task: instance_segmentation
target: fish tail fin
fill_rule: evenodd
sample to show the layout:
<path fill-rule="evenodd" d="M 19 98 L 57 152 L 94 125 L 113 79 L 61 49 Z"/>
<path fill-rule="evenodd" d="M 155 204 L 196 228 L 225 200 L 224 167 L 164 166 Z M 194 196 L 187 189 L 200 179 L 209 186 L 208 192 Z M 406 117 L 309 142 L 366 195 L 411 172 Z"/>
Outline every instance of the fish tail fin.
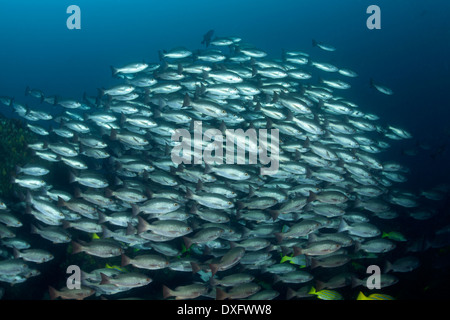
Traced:
<path fill-rule="evenodd" d="M 101 226 L 102 232 L 102 238 L 107 239 L 105 238 L 110 238 L 114 236 L 113 232 L 110 230 L 104 225 Z"/>
<path fill-rule="evenodd" d="M 219 266 L 218 264 L 209 264 L 210 270 L 211 268 L 212 276 L 212 277 L 217 273 Z"/>
<path fill-rule="evenodd" d="M 103 88 L 97 88 L 98 93 L 98 97 L 101 98 L 105 95 L 105 89 Z"/>
<path fill-rule="evenodd" d="M 147 230 L 148 230 L 148 226 L 150 225 L 146 220 L 139 216 L 138 219 L 139 220 L 137 229 L 137 233 L 139 234 Z"/>
<path fill-rule="evenodd" d="M 362 281 L 355 276 L 353 278 L 352 276 L 351 283 L 351 287 L 354 288 L 359 286 L 364 282 Z"/>
<path fill-rule="evenodd" d="M 164 61 L 164 55 L 162 51 L 160 49 L 158 52 L 158 56 L 160 61 Z"/>
<path fill-rule="evenodd" d="M 117 130 L 113 129 L 111 129 L 110 137 L 109 138 L 114 141 L 117 140 Z"/>
<path fill-rule="evenodd" d="M 236 206 L 237 210 L 241 210 L 245 208 L 246 206 L 244 202 L 238 200 L 237 202 L 236 200 Z"/>
<path fill-rule="evenodd" d="M 59 293 L 54 287 L 50 286 L 48 286 L 49 294 L 51 300 L 54 300 L 59 297 Z"/>
<path fill-rule="evenodd" d="M 76 178 L 75 174 L 71 171 L 70 173 L 69 171 L 69 182 L 71 183 L 76 182 Z"/>
<path fill-rule="evenodd" d="M 188 93 L 186 93 L 183 100 L 183 106 L 182 104 L 183 109 L 185 107 L 187 107 L 191 105 L 191 101 L 189 96 Z"/>
<path fill-rule="evenodd" d="M 226 292 L 223 290 L 219 288 L 216 288 L 216 300 L 224 300 L 228 297 Z"/>
<path fill-rule="evenodd" d="M 185 245 L 186 249 L 188 249 L 192 246 L 193 242 L 191 238 L 187 237 L 182 237 Z"/>
<path fill-rule="evenodd" d="M 66 203 L 62 198 L 58 196 L 57 205 L 59 207 L 63 207 L 67 204 Z"/>
<path fill-rule="evenodd" d="M 114 67 L 111 65 L 110 67 L 112 74 L 113 78 L 118 72 L 118 69 Z"/>
<path fill-rule="evenodd" d="M 360 291 L 356 299 L 357 300 L 370 300 L 362 293 L 364 292 Z"/>
<path fill-rule="evenodd" d="M 316 280 L 315 283 L 316 290 L 320 291 L 325 288 L 326 285 L 325 282 L 318 280 Z"/>
<path fill-rule="evenodd" d="M 35 225 L 31 225 L 31 229 L 30 233 L 35 234 L 37 234 L 39 230 Z"/>
<path fill-rule="evenodd" d="M 294 246 L 293 249 L 294 249 L 294 253 L 293 255 L 294 257 L 299 255 L 303 254 L 303 252 L 301 248 Z"/>
<path fill-rule="evenodd" d="M 201 269 L 199 265 L 195 262 L 193 262 L 189 263 L 191 264 L 192 271 L 194 274 L 200 271 Z"/>
<path fill-rule="evenodd" d="M 137 233 L 137 229 L 129 222 L 127 224 L 126 235 L 133 235 Z"/>
<path fill-rule="evenodd" d="M 103 212 L 99 212 L 98 215 L 98 223 L 101 224 L 106 222 L 107 221 L 107 217 L 106 216 Z"/>
<path fill-rule="evenodd" d="M 284 235 L 283 234 L 279 232 L 275 232 L 274 234 L 278 243 L 281 243 L 283 241 L 284 237 Z"/>
<path fill-rule="evenodd" d="M 338 227 L 338 232 L 342 232 L 348 230 L 348 225 L 343 218 L 342 220 L 341 218 L 341 221 Z"/>
<path fill-rule="evenodd" d="M 309 191 L 309 195 L 307 199 L 307 203 L 309 203 L 315 201 L 317 199 L 317 195 L 314 192 L 310 191 Z"/>
<path fill-rule="evenodd" d="M 289 300 L 293 298 L 297 295 L 296 292 L 297 291 L 295 291 L 291 288 L 287 288 L 286 293 L 286 300 Z"/>
<path fill-rule="evenodd" d="M 72 254 L 74 254 L 82 252 L 82 245 L 74 241 L 72 241 Z"/>
<path fill-rule="evenodd" d="M 385 264 L 384 273 L 389 273 L 392 269 L 393 271 L 393 266 L 391 262 L 390 261 L 386 261 Z"/>
<path fill-rule="evenodd" d="M 316 259 L 312 258 L 310 258 L 309 261 L 311 269 L 314 269 L 320 266 L 320 265 L 317 261 Z M 308 258 L 307 259 L 308 261 Z"/>
<path fill-rule="evenodd" d="M 317 46 L 317 41 L 314 39 L 312 39 L 312 46 L 315 47 Z"/>
<path fill-rule="evenodd" d="M 269 214 L 271 215 L 272 219 L 272 221 L 276 221 L 277 220 L 279 215 L 280 215 L 280 211 L 278 210 L 269 210 Z"/>
<path fill-rule="evenodd" d="M 18 249 L 14 247 L 13 248 L 13 255 L 15 259 L 16 259 L 20 258 L 20 253 Z"/>
<path fill-rule="evenodd" d="M 211 173 L 213 170 L 210 165 L 209 165 L 206 163 L 205 163 L 204 167 L 205 165 L 204 173 L 207 174 Z"/>
<path fill-rule="evenodd" d="M 105 197 L 110 198 L 113 196 L 113 191 L 111 189 L 107 188 L 106 187 L 104 191 Z"/>
<path fill-rule="evenodd" d="M 63 221 L 62 223 L 62 227 L 63 229 L 67 229 L 71 227 L 71 225 L 69 221 Z"/>
<path fill-rule="evenodd" d="M 122 254 L 121 257 L 121 266 L 123 267 L 129 265 L 131 261 L 129 257 L 124 254 Z"/>
<path fill-rule="evenodd" d="M 172 296 L 172 293 L 171 289 L 164 285 L 162 285 L 163 298 L 166 299 L 171 296 Z"/>
<path fill-rule="evenodd" d="M 194 195 L 192 191 L 188 188 L 186 188 L 186 192 L 185 197 L 187 199 L 191 199 L 191 201 L 194 197 Z"/>
<path fill-rule="evenodd" d="M 291 261 L 292 259 L 292 257 L 287 255 L 285 255 L 281 258 L 280 263 L 280 264 L 285 262 L 287 261 Z"/>
<path fill-rule="evenodd" d="M 106 284 L 110 284 L 110 280 L 108 276 L 103 273 L 100 273 L 101 279 L 100 285 Z"/>

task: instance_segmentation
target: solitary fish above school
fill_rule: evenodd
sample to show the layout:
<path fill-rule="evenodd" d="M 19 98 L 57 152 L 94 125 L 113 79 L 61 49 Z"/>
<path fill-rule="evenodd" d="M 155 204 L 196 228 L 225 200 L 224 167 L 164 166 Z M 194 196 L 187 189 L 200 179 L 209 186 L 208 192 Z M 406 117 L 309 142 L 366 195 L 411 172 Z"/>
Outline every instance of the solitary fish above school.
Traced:
<path fill-rule="evenodd" d="M 393 93 L 392 89 L 389 88 L 382 84 L 373 81 L 375 80 L 371 79 L 370 82 L 370 86 L 374 88 L 380 92 L 386 95 L 393 95 Z"/>

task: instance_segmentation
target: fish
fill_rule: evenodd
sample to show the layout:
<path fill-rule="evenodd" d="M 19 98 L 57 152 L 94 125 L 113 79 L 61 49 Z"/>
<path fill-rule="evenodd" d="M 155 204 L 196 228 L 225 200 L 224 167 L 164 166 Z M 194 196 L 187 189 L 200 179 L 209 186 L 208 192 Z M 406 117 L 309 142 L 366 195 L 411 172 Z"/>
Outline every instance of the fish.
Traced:
<path fill-rule="evenodd" d="M 384 272 L 388 273 L 389 272 L 410 272 L 416 269 L 420 266 L 420 261 L 417 257 L 413 256 L 405 256 L 400 258 L 399 258 L 392 262 L 391 263 L 388 259 L 385 264 Z"/>
<path fill-rule="evenodd" d="M 164 285 L 162 286 L 163 292 L 163 298 L 166 299 L 174 296 L 176 300 L 193 299 L 207 294 L 208 290 L 207 286 L 203 284 L 189 284 L 191 285 L 179 286 L 174 289 L 171 289 Z"/>
<path fill-rule="evenodd" d="M 285 284 L 301 284 L 306 283 L 312 280 L 313 279 L 313 275 L 306 271 L 301 270 L 297 270 L 295 271 L 289 272 L 285 274 L 279 275 L 275 275 L 274 280 L 275 284 L 277 282 L 282 282 Z"/>
<path fill-rule="evenodd" d="M 337 50 L 336 49 L 335 47 L 325 43 L 319 42 L 313 39 L 312 41 L 312 45 L 313 47 L 317 47 L 325 51 L 333 52 Z"/>
<path fill-rule="evenodd" d="M 205 47 L 208 47 L 210 45 L 212 37 L 214 33 L 214 30 L 210 29 L 212 30 L 210 30 L 206 33 L 203 35 L 203 39 L 201 43 L 205 45 Z"/>
<path fill-rule="evenodd" d="M 144 274 L 138 273 L 133 273 L 129 272 L 131 273 L 126 273 L 120 274 L 115 277 L 110 277 L 104 274 L 105 273 L 100 273 L 101 279 L 100 285 L 111 285 L 120 289 L 121 290 L 140 287 L 150 284 L 153 280 Z"/>
<path fill-rule="evenodd" d="M 26 249 L 22 251 L 17 250 L 19 249 L 14 248 L 13 252 L 15 260 L 20 258 L 26 261 L 37 263 L 42 263 L 50 261 L 54 259 L 54 257 L 52 254 L 45 250 L 39 249 Z"/>
<path fill-rule="evenodd" d="M 154 255 L 139 255 L 133 258 L 129 257 L 122 253 L 122 261 L 121 266 L 123 267 L 128 265 L 132 265 L 135 267 L 148 270 L 156 270 L 163 269 L 169 266 L 169 262 L 164 256 Z"/>
<path fill-rule="evenodd" d="M 176 47 L 178 48 L 174 48 L 168 51 L 162 50 L 164 51 L 159 51 L 160 59 L 161 60 L 163 60 L 167 58 L 172 59 L 179 59 L 186 58 L 192 55 L 192 51 L 189 50 L 183 47 Z"/>
<path fill-rule="evenodd" d="M 48 287 L 49 295 L 50 299 L 53 300 L 60 298 L 66 300 L 83 300 L 95 294 L 95 290 L 91 288 L 85 287 L 84 286 L 79 288 L 70 289 L 66 287 L 61 288 L 63 289 L 58 290 L 51 286 Z"/>
<path fill-rule="evenodd" d="M 72 183 L 76 182 L 87 187 L 89 187 L 99 189 L 105 188 L 109 186 L 108 182 L 103 176 L 96 173 L 90 172 L 82 173 L 79 175 L 75 175 L 72 171 L 70 174 L 70 183 Z"/>
<path fill-rule="evenodd" d="M 389 88 L 382 84 L 376 82 L 372 79 L 370 79 L 370 87 L 374 88 L 378 91 L 386 95 L 393 95 L 393 90 Z"/>
<path fill-rule="evenodd" d="M 216 288 L 216 300 L 235 299 L 242 299 L 247 298 L 251 296 L 261 290 L 261 286 L 257 284 L 253 283 L 244 283 L 246 284 L 241 284 L 233 287 L 226 291 L 223 290 L 219 288 Z"/>
<path fill-rule="evenodd" d="M 357 297 L 356 299 L 359 300 L 395 300 L 395 298 L 390 295 L 385 294 L 381 293 L 374 293 L 366 296 L 363 292 L 360 292 Z"/>
<path fill-rule="evenodd" d="M 118 74 L 134 74 L 145 70 L 150 66 L 146 63 L 133 63 L 120 67 L 116 67 L 110 66 L 112 73 L 113 77 L 114 76 Z"/>
<path fill-rule="evenodd" d="M 245 253 L 245 249 L 241 247 L 236 247 L 231 249 L 220 258 L 219 261 L 210 264 L 209 266 L 211 270 L 212 276 L 213 276 L 218 272 L 227 270 L 238 264 L 240 260 L 241 260 Z"/>
<path fill-rule="evenodd" d="M 16 177 L 12 176 L 11 179 L 11 183 L 15 183 L 30 190 L 34 190 L 39 189 L 46 186 L 46 182 L 42 179 L 39 178 L 39 176 L 31 176 L 21 175 L 23 176 Z"/>
<path fill-rule="evenodd" d="M 72 241 L 72 254 L 75 254 L 83 252 L 97 257 L 106 258 L 119 256 L 124 252 L 120 246 L 117 242 L 106 239 L 94 239 L 88 243 Z"/>
<path fill-rule="evenodd" d="M 31 229 L 30 233 L 35 233 L 39 235 L 43 238 L 48 240 L 55 244 L 60 243 L 67 243 L 71 242 L 71 238 L 72 236 L 70 233 L 59 227 L 50 225 L 51 226 L 40 227 L 33 225 L 31 225 Z"/>
<path fill-rule="evenodd" d="M 311 295 L 316 295 L 319 299 L 324 300 L 343 300 L 343 296 L 338 292 L 333 290 L 328 290 L 326 289 L 318 291 L 313 287 L 312 287 L 310 291 L 308 293 Z"/>
<path fill-rule="evenodd" d="M 218 285 L 227 287 L 231 287 L 242 284 L 252 282 L 255 278 L 253 275 L 245 273 L 236 273 L 238 274 L 234 274 L 226 276 L 220 279 L 215 278 L 211 277 L 209 281 L 210 284 L 214 286 L 218 286 Z"/>

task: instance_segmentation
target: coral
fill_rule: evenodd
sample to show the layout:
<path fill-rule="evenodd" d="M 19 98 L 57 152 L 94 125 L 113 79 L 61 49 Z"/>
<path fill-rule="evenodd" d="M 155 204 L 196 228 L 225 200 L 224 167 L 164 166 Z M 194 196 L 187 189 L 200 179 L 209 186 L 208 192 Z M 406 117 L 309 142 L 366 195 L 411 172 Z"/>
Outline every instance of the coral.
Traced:
<path fill-rule="evenodd" d="M 11 175 L 15 173 L 15 166 L 22 163 L 31 157 L 31 150 L 26 146 L 35 140 L 35 135 L 25 127 L 21 121 L 14 119 L 10 119 L 0 116 L 0 155 L 2 156 L 0 159 L 0 197 L 4 199 L 10 197 L 14 190 L 14 184 L 11 183 Z"/>

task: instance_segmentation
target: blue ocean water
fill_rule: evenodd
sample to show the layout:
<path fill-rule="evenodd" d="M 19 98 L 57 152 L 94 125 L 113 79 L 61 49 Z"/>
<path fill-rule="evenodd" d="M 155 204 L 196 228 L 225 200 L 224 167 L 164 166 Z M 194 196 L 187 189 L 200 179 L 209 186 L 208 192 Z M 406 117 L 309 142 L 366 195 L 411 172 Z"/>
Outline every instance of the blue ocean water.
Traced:
<path fill-rule="evenodd" d="M 359 75 L 347 94 L 366 111 L 380 116 L 382 124 L 388 124 L 406 129 L 415 137 L 410 141 L 393 142 L 393 154 L 412 170 L 407 186 L 417 190 L 427 189 L 441 183 L 450 182 L 450 153 L 448 145 L 450 137 L 450 111 L 447 92 L 450 87 L 450 22 L 448 18 L 450 3 L 445 0 L 435 0 L 431 3 L 421 1 L 391 0 L 362 1 L 358 0 L 339 1 L 267 0 L 192 1 L 172 0 L 165 1 L 85 0 L 60 1 L 4 0 L 0 13 L 0 95 L 15 97 L 19 101 L 28 103 L 31 108 L 41 106 L 34 98 L 23 96 L 26 86 L 39 89 L 50 95 L 56 94 L 62 97 L 81 99 L 84 93 L 96 96 L 97 88 L 110 87 L 120 81 L 111 77 L 110 66 L 118 66 L 137 61 L 159 62 L 158 51 L 184 46 L 193 51 L 201 47 L 202 35 L 212 28 L 217 36 L 238 36 L 268 53 L 271 58 L 280 58 L 282 50 L 304 50 L 319 60 L 355 70 Z M 381 30 L 369 30 L 365 24 L 369 16 L 365 10 L 371 5 L 378 5 L 381 10 Z M 65 11 L 72 4 L 81 8 L 81 30 L 69 30 L 66 25 L 69 14 Z M 387 96 L 379 93 L 369 86 L 370 77 L 393 89 L 395 95 Z M 325 52 L 311 46 L 312 38 L 337 47 L 335 52 Z M 1 107 L 0 112 L 9 117 L 16 117 L 11 108 Z M 428 144 L 430 149 L 421 148 L 419 144 Z M 415 156 L 407 155 L 413 149 Z"/>

